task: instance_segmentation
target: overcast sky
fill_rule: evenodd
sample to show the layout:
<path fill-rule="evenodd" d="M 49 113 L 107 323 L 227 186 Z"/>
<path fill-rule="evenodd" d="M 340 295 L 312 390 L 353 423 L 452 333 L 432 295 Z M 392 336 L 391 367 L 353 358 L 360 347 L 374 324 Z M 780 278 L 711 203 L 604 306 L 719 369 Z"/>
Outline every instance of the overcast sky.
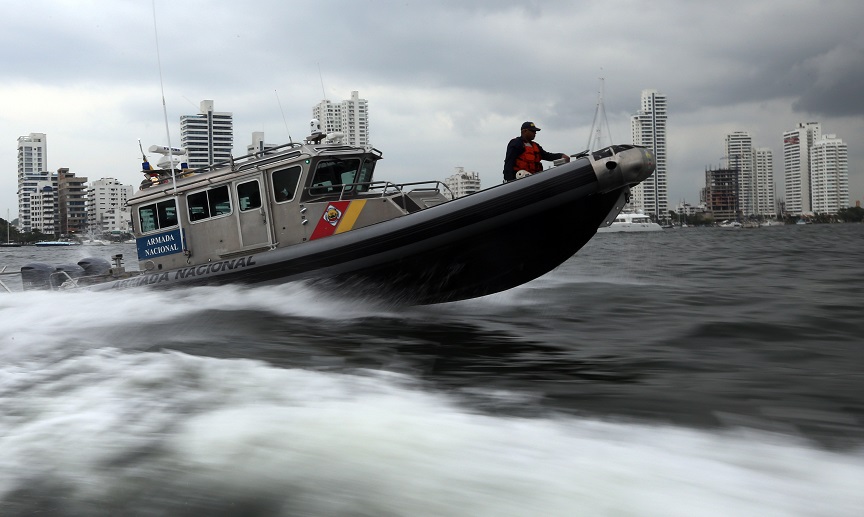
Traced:
<path fill-rule="evenodd" d="M 146 146 L 167 143 L 157 56 L 156 32 L 172 145 L 179 146 L 179 115 L 198 113 L 200 100 L 213 99 L 217 111 L 234 112 L 235 155 L 243 154 L 253 131 L 264 131 L 268 144 L 306 137 L 312 106 L 325 97 L 336 102 L 356 91 L 369 102 L 371 143 L 384 152 L 376 178 L 400 181 L 445 178 L 458 165 L 479 173 L 484 187 L 500 182 L 505 146 L 526 119 L 542 128 L 537 140 L 547 151 L 575 153 L 587 147 L 600 81 L 605 77 L 605 106 L 613 140 L 630 143 L 629 117 L 637 110 L 642 89 L 656 89 L 668 96 L 668 171 L 670 206 L 683 199 L 696 204 L 706 168 L 720 166 L 727 132 L 750 131 L 755 145 L 773 148 L 778 196 L 783 194 L 782 133 L 805 121 L 821 121 L 823 133 L 836 134 L 849 145 L 850 199 L 864 199 L 864 5 L 860 1 L 728 0 L 722 2 L 646 1 L 535 1 L 529 0 L 321 1 L 259 0 L 250 3 L 216 0 L 155 0 L 145 0 L 36 0 L 26 3 L 3 2 L 0 25 L 0 165 L 0 217 L 17 217 L 17 138 L 32 132 L 47 133 L 49 171 L 64 167 L 91 180 L 109 177 L 137 186 L 141 180 L 138 138 Z"/>

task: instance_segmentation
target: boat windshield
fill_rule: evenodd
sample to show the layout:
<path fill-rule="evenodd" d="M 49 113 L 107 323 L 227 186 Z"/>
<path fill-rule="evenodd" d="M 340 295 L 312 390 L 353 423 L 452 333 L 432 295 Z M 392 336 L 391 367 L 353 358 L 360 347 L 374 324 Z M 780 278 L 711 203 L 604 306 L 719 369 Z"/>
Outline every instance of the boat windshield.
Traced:
<path fill-rule="evenodd" d="M 317 163 L 309 192 L 313 195 L 320 195 L 345 192 L 366 192 L 370 186 L 364 183 L 371 182 L 376 160 L 355 158 L 326 158 Z"/>

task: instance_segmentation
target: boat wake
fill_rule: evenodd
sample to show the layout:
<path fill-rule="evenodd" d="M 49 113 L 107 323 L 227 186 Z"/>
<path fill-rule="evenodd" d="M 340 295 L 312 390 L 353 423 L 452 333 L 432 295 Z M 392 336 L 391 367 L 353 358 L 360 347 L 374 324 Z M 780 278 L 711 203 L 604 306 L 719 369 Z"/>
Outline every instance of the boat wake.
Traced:
<path fill-rule="evenodd" d="M 201 325 L 183 324 L 191 319 L 199 323 L 206 323 L 207 317 L 238 311 L 256 311 L 282 317 L 347 320 L 381 314 L 383 305 L 368 299 L 362 305 L 342 295 L 301 282 L 276 286 L 251 288 L 235 285 L 193 288 L 163 291 L 150 290 L 103 292 L 94 293 L 73 291 L 60 293 L 40 291 L 22 292 L 0 297 L 0 316 L 4 322 L 4 331 L 0 341 L 0 359 L 7 361 L 22 359 L 41 353 L 59 352 L 66 355 L 97 347 L 123 347 L 122 341 L 147 341 L 148 332 L 157 334 L 162 328 L 183 337 L 199 329 L 202 336 L 209 332 Z M 48 307 L 66 307 L 66 310 L 43 310 L 39 308 Z M 131 328 L 143 329 L 139 334 L 126 332 Z"/>
<path fill-rule="evenodd" d="M 755 432 L 713 432 L 567 417 L 519 418 L 482 415 L 464 407 L 458 398 L 425 392 L 406 376 L 368 371 L 349 375 L 276 368 L 255 360 L 201 358 L 173 352 L 142 353 L 103 348 L 48 364 L 2 368 L 4 409 L 0 421 L 0 509 L 5 516 L 40 512 L 73 515 L 162 514 L 169 515 L 417 515 L 421 516 L 592 515 L 742 515 L 856 515 L 861 507 L 864 453 L 829 453 L 790 438 Z"/>
<path fill-rule="evenodd" d="M 536 403 L 529 389 L 538 386 L 527 363 L 542 361 L 544 321 L 565 321 L 575 305 L 548 303 L 519 320 L 532 290 L 549 288 L 562 296 L 573 291 L 565 268 L 539 287 L 534 283 L 482 299 L 428 307 L 399 308 L 345 297 L 341 291 L 300 283 L 250 289 L 231 285 L 178 290 L 89 293 L 22 292 L 0 298 L 0 405 L 0 515 L 45 515 L 407 515 L 418 516 L 721 515 L 752 516 L 775 515 L 852 516 L 861 511 L 864 452 L 859 448 L 834 453 L 796 436 L 728 427 L 711 430 L 555 412 Z M 569 369 L 565 377 L 574 390 L 618 389 L 613 378 L 593 385 Z M 535 369 L 550 392 L 562 387 L 551 366 Z M 590 355 L 600 373 L 609 372 L 608 360 Z M 495 368 L 514 372 L 493 383 Z M 584 311 L 596 305 L 582 293 Z M 576 369 L 580 363 L 571 357 L 566 362 Z"/>

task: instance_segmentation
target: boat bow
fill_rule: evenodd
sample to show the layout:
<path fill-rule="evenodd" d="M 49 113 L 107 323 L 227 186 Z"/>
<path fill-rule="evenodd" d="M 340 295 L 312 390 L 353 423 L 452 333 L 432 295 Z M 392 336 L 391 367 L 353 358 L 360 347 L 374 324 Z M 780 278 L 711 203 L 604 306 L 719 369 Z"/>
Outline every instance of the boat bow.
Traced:
<path fill-rule="evenodd" d="M 635 146 L 620 145 L 610 147 L 593 153 L 592 158 L 595 164 L 595 172 L 597 176 L 598 191 L 605 193 L 626 186 L 633 186 L 647 179 L 654 171 L 656 166 L 654 156 L 647 148 Z M 602 167 L 597 167 L 596 164 L 602 164 Z"/>

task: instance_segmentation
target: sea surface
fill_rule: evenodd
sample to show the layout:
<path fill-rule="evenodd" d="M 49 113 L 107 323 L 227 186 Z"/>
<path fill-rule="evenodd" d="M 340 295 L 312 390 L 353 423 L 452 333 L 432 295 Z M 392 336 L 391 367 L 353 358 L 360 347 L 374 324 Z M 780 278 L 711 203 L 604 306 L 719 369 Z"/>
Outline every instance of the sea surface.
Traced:
<path fill-rule="evenodd" d="M 0 514 L 4 516 L 616 516 L 864 516 L 864 224 L 790 226 L 753 229 L 684 228 L 644 234 L 600 234 L 561 267 L 524 286 L 484 298 L 434 306 L 409 307 L 300 283 L 260 288 L 227 286 L 168 291 L 133 290 L 107 293 L 0 292 Z M 0 248 L 0 265 L 15 271 L 26 262 L 71 263 L 84 256 L 123 254 L 134 268 L 135 245 L 63 248 Z M 20 292 L 19 279 L 2 275 L 3 282 Z"/>

